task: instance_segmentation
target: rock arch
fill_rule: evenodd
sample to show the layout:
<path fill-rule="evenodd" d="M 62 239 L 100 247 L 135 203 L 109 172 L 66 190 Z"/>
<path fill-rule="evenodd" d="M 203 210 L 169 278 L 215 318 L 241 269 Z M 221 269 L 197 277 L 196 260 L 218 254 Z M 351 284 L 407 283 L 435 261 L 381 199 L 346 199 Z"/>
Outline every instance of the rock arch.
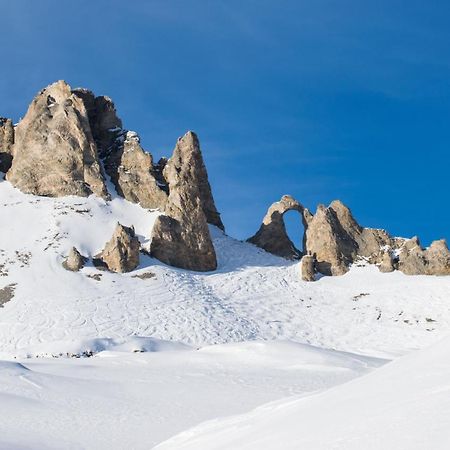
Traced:
<path fill-rule="evenodd" d="M 306 232 L 307 227 L 310 215 L 309 211 L 295 199 L 291 196 L 285 194 L 279 201 L 272 204 L 269 208 L 258 231 L 255 235 L 248 239 L 249 242 L 273 254 L 289 259 L 300 259 L 303 253 L 298 249 L 295 246 L 288 236 L 283 218 L 284 214 L 289 211 L 295 211 L 299 212 Z M 305 234 L 303 240 L 305 245 Z"/>

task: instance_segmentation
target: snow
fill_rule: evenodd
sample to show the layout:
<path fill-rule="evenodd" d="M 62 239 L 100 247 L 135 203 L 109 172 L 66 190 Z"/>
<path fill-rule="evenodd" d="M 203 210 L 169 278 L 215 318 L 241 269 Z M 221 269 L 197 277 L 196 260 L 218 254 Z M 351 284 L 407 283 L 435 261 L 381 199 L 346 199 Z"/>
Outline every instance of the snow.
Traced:
<path fill-rule="evenodd" d="M 377 359 L 324 350 L 300 344 L 284 342 L 254 342 L 242 344 L 227 344 L 195 350 L 160 347 L 157 353 L 119 353 L 115 351 L 105 351 L 92 358 L 74 359 L 29 359 L 24 361 L 0 363 L 0 449 L 2 440 L 31 448 L 146 449 L 199 422 L 214 417 L 244 412 L 264 402 L 296 394 L 304 394 L 327 388 L 366 373 L 384 362 Z"/>
<path fill-rule="evenodd" d="M 300 264 L 275 257 L 248 243 L 237 241 L 214 227 L 210 228 L 218 258 L 218 271 L 197 273 L 169 267 L 142 253 L 140 266 L 129 274 L 116 274 L 98 270 L 90 263 L 78 273 L 64 270 L 61 263 L 73 245 L 90 259 L 101 251 L 118 222 L 134 228 L 145 249 L 149 249 L 152 225 L 160 212 L 146 210 L 115 195 L 109 202 L 97 197 L 46 198 L 23 194 L 4 181 L 0 181 L 0 290 L 14 285 L 14 296 L 0 307 L 0 449 L 70 448 L 101 449 L 149 448 L 168 439 L 160 448 L 183 448 L 239 448 L 240 441 L 249 448 L 281 448 L 270 444 L 283 442 L 282 448 L 337 449 L 367 448 L 408 450 L 430 438 L 433 445 L 421 448 L 438 448 L 445 434 L 441 423 L 450 415 L 445 398 L 449 341 L 438 342 L 450 331 L 450 277 L 408 276 L 398 272 L 383 274 L 374 266 L 357 263 L 342 277 L 323 277 L 311 284 L 299 279 Z M 399 446 L 400 431 L 412 435 L 410 446 Z M 423 430 L 426 424 L 434 433 L 433 437 Z M 264 446 L 254 440 L 264 437 Z M 217 420 L 193 428 L 207 420 Z"/>
<path fill-rule="evenodd" d="M 450 418 L 450 366 L 448 362 L 450 357 L 450 339 L 448 338 L 429 348 L 403 357 L 362 377 L 320 393 L 269 403 L 243 415 L 211 421 L 184 432 L 155 448 L 159 450 L 196 450 L 201 449 L 216 450 L 235 449 L 256 450 L 281 449 L 348 450 L 372 449 L 385 450 L 448 450 L 450 434 L 448 426 Z"/>

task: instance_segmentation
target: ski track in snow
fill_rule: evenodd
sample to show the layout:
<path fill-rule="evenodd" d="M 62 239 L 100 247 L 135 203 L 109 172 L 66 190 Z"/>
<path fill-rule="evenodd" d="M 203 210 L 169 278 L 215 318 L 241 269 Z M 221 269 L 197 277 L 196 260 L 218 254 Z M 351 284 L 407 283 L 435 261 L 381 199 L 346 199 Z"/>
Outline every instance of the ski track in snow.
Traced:
<path fill-rule="evenodd" d="M 1 181 L 0 186 L 1 226 L 0 237 L 0 265 L 7 274 L 0 277 L 0 288 L 16 283 L 15 296 L 0 309 L 0 353 L 13 354 L 34 346 L 51 342 L 99 338 L 126 338 L 132 336 L 150 336 L 161 339 L 178 341 L 196 346 L 259 339 L 284 339 L 364 354 L 394 356 L 434 342 L 448 331 L 450 323 L 450 277 L 406 276 L 400 273 L 380 274 L 375 266 L 355 267 L 343 277 L 324 277 L 312 284 L 299 280 L 299 265 L 268 254 L 250 244 L 234 240 L 211 226 L 219 264 L 218 270 L 210 273 L 194 273 L 166 266 L 142 254 L 140 268 L 128 274 L 114 274 L 98 270 L 90 264 L 78 273 L 66 272 L 60 264 L 73 244 L 86 256 L 91 257 L 99 252 L 111 235 L 117 221 L 134 227 L 143 245 L 148 248 L 151 228 L 158 213 L 145 210 L 120 198 L 107 202 L 93 196 L 88 198 L 72 197 L 53 199 L 22 194 L 5 181 Z M 141 279 L 135 276 L 149 272 L 156 274 L 153 278 Z"/>

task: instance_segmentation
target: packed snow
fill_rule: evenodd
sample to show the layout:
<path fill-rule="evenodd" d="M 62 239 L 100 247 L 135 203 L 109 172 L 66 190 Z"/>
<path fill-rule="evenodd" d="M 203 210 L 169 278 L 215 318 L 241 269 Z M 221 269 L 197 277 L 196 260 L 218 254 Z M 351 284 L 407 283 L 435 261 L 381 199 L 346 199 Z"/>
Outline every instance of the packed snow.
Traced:
<path fill-rule="evenodd" d="M 73 245 L 88 259 L 98 254 L 111 236 L 117 222 L 134 227 L 144 249 L 149 249 L 152 226 L 159 212 L 146 210 L 115 196 L 110 202 L 96 197 L 46 198 L 23 194 L 4 181 L 0 181 L 0 361 L 0 449 L 148 449 L 160 443 L 162 449 L 192 448 L 210 450 L 216 448 L 266 448 L 298 448 L 298 436 L 305 437 L 301 447 L 312 449 L 347 448 L 401 449 L 438 448 L 445 434 L 441 426 L 449 413 L 445 400 L 445 362 L 448 341 L 435 344 L 450 331 L 450 277 L 407 276 L 399 272 L 381 274 L 375 266 L 358 263 L 343 277 L 323 277 L 311 284 L 300 280 L 298 262 L 288 262 L 228 236 L 214 227 L 210 227 L 218 258 L 218 271 L 198 273 L 168 267 L 142 252 L 139 269 L 123 275 L 99 270 L 90 263 L 79 272 L 66 272 L 61 263 Z M 421 443 L 434 436 L 431 447 L 398 446 L 399 435 L 388 420 Z M 408 421 L 408 414 L 417 413 L 435 434 L 420 434 L 420 428 L 414 420 Z M 432 416 L 443 413 L 435 422 L 425 420 L 426 411 Z M 393 390 L 403 379 L 408 380 L 397 393 Z M 417 412 L 422 398 L 425 410 Z M 408 422 L 417 426 L 411 432 Z"/>

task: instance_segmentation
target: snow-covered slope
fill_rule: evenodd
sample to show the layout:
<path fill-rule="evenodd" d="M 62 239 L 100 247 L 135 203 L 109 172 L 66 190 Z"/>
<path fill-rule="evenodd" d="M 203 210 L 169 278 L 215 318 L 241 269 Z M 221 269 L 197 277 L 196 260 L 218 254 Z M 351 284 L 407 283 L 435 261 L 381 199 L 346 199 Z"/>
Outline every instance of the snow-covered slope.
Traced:
<path fill-rule="evenodd" d="M 384 356 L 396 355 L 434 342 L 450 328 L 450 277 L 405 276 L 401 273 L 380 274 L 375 266 L 355 267 L 343 277 L 324 277 L 313 284 L 300 281 L 298 264 L 270 255 L 251 245 L 234 240 L 213 227 L 212 231 L 219 262 L 218 270 L 211 273 L 195 273 L 168 267 L 143 254 L 140 268 L 128 274 L 117 274 L 100 271 L 91 265 L 76 273 L 65 271 L 60 264 L 73 244 L 86 256 L 94 256 L 110 237 L 117 221 L 134 227 L 144 247 L 148 246 L 151 228 L 157 214 L 118 198 L 106 202 L 96 197 L 45 198 L 22 194 L 5 181 L 0 181 L 0 293 L 4 301 L 14 294 L 0 309 L 0 354 L 24 356 L 30 354 L 48 353 L 48 343 L 55 354 L 72 352 L 76 346 L 80 352 L 91 350 L 92 339 L 108 338 L 120 341 L 133 336 L 151 337 L 182 342 L 196 346 L 259 339 L 285 339 L 357 353 Z"/>
<path fill-rule="evenodd" d="M 375 359 L 319 349 L 304 345 L 285 342 L 259 342 L 219 345 L 196 350 L 165 342 L 147 340 L 147 348 L 161 351 L 148 353 L 103 352 L 92 358 L 74 359 L 34 359 L 0 362 L 0 449 L 51 449 L 134 450 L 147 449 L 181 431 L 208 419 L 247 411 L 262 403 L 295 394 L 305 394 L 330 387 L 366 373 L 384 362 Z"/>
<path fill-rule="evenodd" d="M 450 435 L 449 427 L 450 419 L 450 338 L 431 347 L 405 356 L 365 376 L 315 395 L 280 401 L 262 406 L 247 414 L 226 419 L 212 421 L 187 431 L 157 447 L 158 450 L 197 450 L 201 449 L 216 450 L 272 450 L 276 449 L 353 450 L 445 450 L 449 449 Z"/>

